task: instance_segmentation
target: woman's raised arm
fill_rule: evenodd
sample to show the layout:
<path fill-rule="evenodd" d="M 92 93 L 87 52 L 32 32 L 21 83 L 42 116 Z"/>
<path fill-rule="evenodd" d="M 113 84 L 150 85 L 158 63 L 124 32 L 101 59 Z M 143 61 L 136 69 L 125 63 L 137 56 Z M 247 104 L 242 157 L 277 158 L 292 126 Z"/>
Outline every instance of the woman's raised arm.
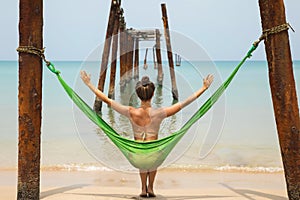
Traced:
<path fill-rule="evenodd" d="M 85 71 L 82 71 L 80 72 L 81 78 L 85 84 L 89 87 L 92 92 L 95 93 L 98 98 L 107 104 L 112 108 L 121 114 L 126 116 L 129 117 L 129 106 L 125 106 L 109 98 L 101 91 L 93 85 L 90 81 L 90 76 L 92 75 L 88 75 Z"/>
<path fill-rule="evenodd" d="M 164 108 L 164 110 L 166 117 L 168 117 L 175 114 L 188 105 L 195 100 L 208 89 L 213 81 L 214 76 L 210 74 L 204 79 L 203 80 L 203 86 L 197 91 L 190 96 L 188 98 L 181 102 L 179 102 L 169 107 Z"/>

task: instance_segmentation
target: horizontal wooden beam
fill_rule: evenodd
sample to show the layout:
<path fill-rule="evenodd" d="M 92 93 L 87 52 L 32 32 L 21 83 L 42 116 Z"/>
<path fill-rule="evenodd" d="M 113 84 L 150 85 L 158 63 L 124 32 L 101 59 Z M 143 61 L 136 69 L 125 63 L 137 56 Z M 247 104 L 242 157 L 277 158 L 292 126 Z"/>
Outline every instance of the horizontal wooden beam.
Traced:
<path fill-rule="evenodd" d="M 156 39 L 156 31 L 154 30 L 141 30 L 131 29 L 127 29 L 128 34 L 130 34 L 133 38 L 137 38 L 141 41 L 155 41 Z"/>

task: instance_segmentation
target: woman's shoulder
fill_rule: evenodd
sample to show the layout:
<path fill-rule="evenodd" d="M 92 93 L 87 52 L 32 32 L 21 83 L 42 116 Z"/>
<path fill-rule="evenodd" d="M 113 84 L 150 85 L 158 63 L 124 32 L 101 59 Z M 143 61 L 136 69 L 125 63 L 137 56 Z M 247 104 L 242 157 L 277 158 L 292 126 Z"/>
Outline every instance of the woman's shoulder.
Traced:
<path fill-rule="evenodd" d="M 130 106 L 129 107 L 129 113 L 132 115 L 143 115 L 144 114 L 144 110 L 141 108 L 137 108 Z"/>
<path fill-rule="evenodd" d="M 161 118 L 165 118 L 166 117 L 166 113 L 164 108 L 152 108 L 151 110 L 151 114 L 152 116 L 156 116 Z"/>

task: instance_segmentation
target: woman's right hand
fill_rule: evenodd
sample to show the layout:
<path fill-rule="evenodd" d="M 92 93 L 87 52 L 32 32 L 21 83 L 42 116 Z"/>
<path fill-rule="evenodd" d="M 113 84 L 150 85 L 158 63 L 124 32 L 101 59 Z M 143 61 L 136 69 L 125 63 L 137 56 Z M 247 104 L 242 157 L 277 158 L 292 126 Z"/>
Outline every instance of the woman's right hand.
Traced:
<path fill-rule="evenodd" d="M 87 71 L 82 71 L 80 72 L 81 78 L 86 85 L 88 85 L 90 82 L 90 76 L 92 75 L 89 75 L 85 72 Z"/>
<path fill-rule="evenodd" d="M 213 75 L 209 74 L 206 78 L 203 79 L 203 87 L 206 89 L 208 89 L 212 83 L 214 78 Z"/>

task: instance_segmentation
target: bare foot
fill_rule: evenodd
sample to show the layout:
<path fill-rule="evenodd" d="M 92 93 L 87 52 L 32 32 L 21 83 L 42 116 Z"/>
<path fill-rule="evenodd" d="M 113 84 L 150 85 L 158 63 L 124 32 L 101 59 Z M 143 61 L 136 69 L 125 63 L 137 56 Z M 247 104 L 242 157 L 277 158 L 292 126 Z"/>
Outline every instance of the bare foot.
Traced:
<path fill-rule="evenodd" d="M 156 197 L 156 196 L 153 191 L 153 189 L 149 188 L 148 189 L 147 193 L 148 191 L 148 197 Z"/>
<path fill-rule="evenodd" d="M 148 197 L 147 194 L 147 190 L 146 189 L 142 189 L 142 193 L 138 196 L 143 197 Z"/>
<path fill-rule="evenodd" d="M 148 197 L 147 193 L 143 194 L 145 193 L 142 193 L 138 196 L 145 198 L 147 198 Z"/>

